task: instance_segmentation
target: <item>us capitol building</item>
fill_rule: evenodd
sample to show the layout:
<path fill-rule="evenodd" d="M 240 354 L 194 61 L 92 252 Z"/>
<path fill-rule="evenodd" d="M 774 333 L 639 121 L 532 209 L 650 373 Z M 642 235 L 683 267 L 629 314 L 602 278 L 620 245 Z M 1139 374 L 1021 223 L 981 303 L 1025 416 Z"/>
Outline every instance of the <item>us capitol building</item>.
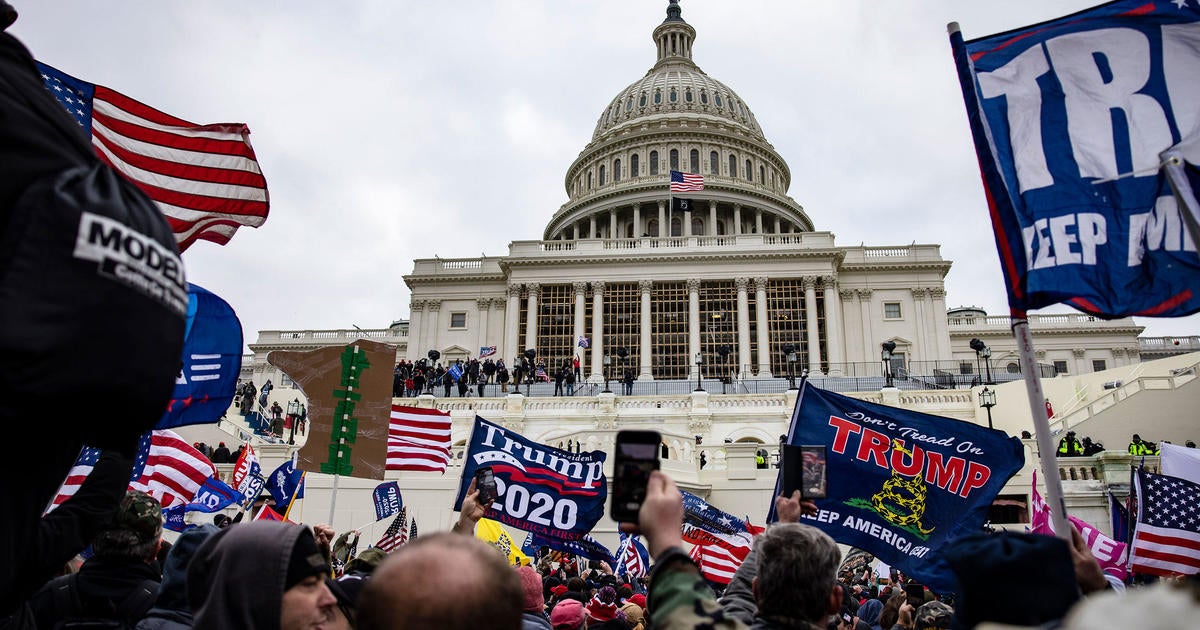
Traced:
<path fill-rule="evenodd" d="M 653 428 L 663 434 L 667 455 L 661 464 L 682 486 L 727 511 L 762 523 L 774 484 L 778 439 L 787 429 L 802 374 L 813 384 L 862 399 L 988 425 L 1017 436 L 1033 429 L 1009 319 L 969 307 L 947 309 L 945 279 L 952 267 L 935 244 L 838 246 L 831 232 L 819 231 L 806 209 L 788 194 L 792 174 L 743 98 L 695 64 L 696 30 L 671 0 L 664 21 L 652 30 L 653 66 L 600 109 L 593 136 L 564 174 L 567 201 L 552 213 L 539 239 L 512 242 L 505 257 L 417 259 L 404 280 L 411 292 L 411 315 L 383 329 L 261 331 L 243 363 L 243 377 L 275 384 L 270 396 L 282 405 L 302 395 L 266 358 L 272 350 L 303 350 L 367 339 L 396 345 L 398 359 L 417 360 L 436 349 L 444 365 L 494 345 L 510 369 L 528 349 L 552 369 L 578 355 L 583 377 L 573 396 L 552 396 L 553 382 L 510 384 L 506 393 L 490 383 L 481 397 L 422 396 L 393 402 L 451 411 L 458 458 L 477 414 L 545 444 L 609 450 L 619 428 Z M 1128 492 L 1130 458 L 1124 453 L 1131 433 L 1179 444 L 1200 438 L 1196 418 L 1200 337 L 1139 338 L 1142 328 L 1129 318 L 1107 321 L 1081 314 L 1030 316 L 1044 389 L 1055 410 L 1054 431 L 1070 429 L 1107 445 L 1108 453 L 1059 461 L 1070 512 L 1107 530 L 1106 489 Z M 332 488 L 338 488 L 332 524 L 341 532 L 374 520 L 370 493 L 378 481 L 311 474 L 301 521 L 329 521 Z M 449 528 L 460 469 L 452 466 L 446 473 L 391 473 L 423 532 Z M 1027 522 L 1031 471 L 1037 467 L 1036 442 L 1026 438 L 1026 465 L 992 506 L 992 523 L 1020 529 Z M 290 454 L 290 446 L 254 439 L 266 473 Z M 703 190 L 671 195 L 671 170 L 703 175 Z M 219 425 L 184 429 L 246 435 L 234 410 Z M 593 534 L 615 546 L 615 525 L 605 518 Z M 373 543 L 389 522 L 364 527 L 363 538 Z M 617 381 L 627 369 L 637 376 L 630 396 Z M 759 448 L 769 453 L 767 469 L 755 465 Z"/>

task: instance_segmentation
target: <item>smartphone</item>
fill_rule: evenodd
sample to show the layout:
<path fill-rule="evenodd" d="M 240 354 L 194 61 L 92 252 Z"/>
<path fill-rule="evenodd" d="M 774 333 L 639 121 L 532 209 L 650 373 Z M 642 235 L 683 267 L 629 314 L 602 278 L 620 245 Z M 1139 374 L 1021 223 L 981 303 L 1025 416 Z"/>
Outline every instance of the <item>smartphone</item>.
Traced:
<path fill-rule="evenodd" d="M 904 586 L 907 599 L 907 603 L 915 609 L 919 607 L 925 603 L 924 594 L 924 588 L 922 584 L 916 583 L 909 583 Z"/>
<path fill-rule="evenodd" d="M 782 444 L 781 449 L 781 490 L 783 496 L 790 497 L 794 491 L 799 490 L 803 499 L 821 499 L 827 497 L 827 479 L 826 475 L 827 447 L 822 445 L 794 445 Z"/>
<path fill-rule="evenodd" d="M 659 455 L 662 438 L 658 431 L 623 430 L 618 432 L 615 443 L 613 489 L 610 507 L 610 517 L 617 522 L 637 522 L 639 509 L 645 499 L 648 480 L 652 471 L 660 469 Z"/>
<path fill-rule="evenodd" d="M 477 500 L 480 505 L 487 505 L 498 498 L 497 486 L 493 471 L 490 466 L 485 466 L 476 469 L 475 474 L 476 489 L 479 493 Z"/>

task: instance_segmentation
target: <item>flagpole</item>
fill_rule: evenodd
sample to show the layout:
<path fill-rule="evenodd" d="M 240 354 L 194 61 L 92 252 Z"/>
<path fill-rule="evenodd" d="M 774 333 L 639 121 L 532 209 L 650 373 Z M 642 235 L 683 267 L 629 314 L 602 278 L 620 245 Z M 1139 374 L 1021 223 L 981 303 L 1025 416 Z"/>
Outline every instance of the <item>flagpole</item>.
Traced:
<path fill-rule="evenodd" d="M 1019 356 L 1024 372 L 1026 388 L 1037 442 L 1040 462 L 1046 489 L 1046 501 L 1051 511 L 1051 517 L 1056 535 L 1071 544 L 1072 540 L 1071 529 L 1067 516 L 1061 481 L 1057 465 L 1057 458 L 1044 402 L 1045 398 L 1037 365 L 1026 313 L 1014 309 L 1011 313 L 1012 332 L 1017 344 Z"/>

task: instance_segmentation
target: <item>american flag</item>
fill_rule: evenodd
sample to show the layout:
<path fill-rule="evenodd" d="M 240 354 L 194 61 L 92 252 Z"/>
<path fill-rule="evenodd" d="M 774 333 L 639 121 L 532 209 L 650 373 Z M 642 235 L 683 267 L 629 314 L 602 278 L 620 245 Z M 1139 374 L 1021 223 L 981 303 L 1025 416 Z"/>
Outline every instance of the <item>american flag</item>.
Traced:
<path fill-rule="evenodd" d="M 258 227 L 266 221 L 269 205 L 266 183 L 249 140 L 249 128 L 243 123 L 194 124 L 164 113 L 108 88 L 83 81 L 39 62 L 39 70 L 48 89 L 90 137 L 97 154 L 155 201 L 173 229 L 181 253 L 199 238 L 225 245 L 240 226 Z"/>
<path fill-rule="evenodd" d="M 142 435 L 128 489 L 144 491 L 158 499 L 165 509 L 177 504 L 186 504 L 192 500 L 203 483 L 209 478 L 218 474 L 214 464 L 197 450 L 173 432 L 168 430 L 155 430 Z M 92 471 L 100 456 L 100 448 L 84 447 L 53 500 L 50 509 L 64 502 L 77 491 L 82 483 Z"/>
<path fill-rule="evenodd" d="M 387 451 L 386 470 L 440 471 L 444 474 L 450 459 L 451 418 L 449 413 L 431 409 L 392 405 Z"/>
<path fill-rule="evenodd" d="M 690 554 L 700 569 L 701 575 L 710 582 L 724 585 L 728 585 L 748 553 L 748 549 L 743 553 L 732 551 L 716 545 L 695 545 Z"/>
<path fill-rule="evenodd" d="M 154 430 L 143 435 L 134 465 L 130 489 L 141 490 L 157 498 L 165 509 L 177 503 L 189 503 L 207 478 L 218 475 L 215 465 L 206 457 L 171 430 Z"/>
<path fill-rule="evenodd" d="M 670 192 L 674 193 L 679 192 L 695 192 L 704 190 L 704 179 L 702 175 L 675 171 L 670 171 Z"/>
<path fill-rule="evenodd" d="M 497 347 L 494 345 L 490 346 L 482 346 L 479 353 L 478 358 L 483 359 L 495 355 L 497 351 Z"/>
<path fill-rule="evenodd" d="M 392 522 L 376 544 L 375 546 L 379 548 L 387 554 L 403 545 L 407 542 L 408 535 L 406 527 L 406 518 L 407 508 L 402 508 L 400 512 L 395 516 Z"/>
<path fill-rule="evenodd" d="M 618 573 L 635 578 L 645 577 L 648 572 L 648 552 L 637 537 L 621 532 L 620 537 L 620 548 L 618 552 Z"/>
<path fill-rule="evenodd" d="M 415 517 L 411 520 L 411 524 L 408 536 L 408 541 L 415 541 L 418 536 L 418 529 Z"/>
<path fill-rule="evenodd" d="M 1181 478 L 1155 474 L 1140 469 L 1137 473 L 1137 521 L 1131 552 L 1131 568 L 1133 572 L 1163 576 L 1190 575 L 1200 573 L 1200 505 L 1200 485 Z"/>

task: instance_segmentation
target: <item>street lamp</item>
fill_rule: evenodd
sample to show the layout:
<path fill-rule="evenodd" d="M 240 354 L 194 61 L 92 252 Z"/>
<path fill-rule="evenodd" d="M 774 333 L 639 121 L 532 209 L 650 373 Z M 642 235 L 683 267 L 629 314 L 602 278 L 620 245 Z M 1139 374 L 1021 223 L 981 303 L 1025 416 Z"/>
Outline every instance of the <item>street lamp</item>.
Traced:
<path fill-rule="evenodd" d="M 294 436 L 296 424 L 298 421 L 300 407 L 300 403 L 298 399 L 295 399 L 287 403 L 287 413 L 291 419 L 288 442 L 289 445 L 294 445 Z"/>
<path fill-rule="evenodd" d="M 726 386 L 731 379 L 728 370 L 724 369 L 727 364 L 731 348 L 727 345 L 722 345 L 716 348 L 716 351 L 721 360 L 722 370 L 726 375 L 721 378 L 723 394 L 727 393 Z"/>
<path fill-rule="evenodd" d="M 785 354 L 788 370 L 789 390 L 796 389 L 794 371 L 794 365 L 797 359 L 796 346 L 790 343 L 785 345 L 781 348 Z"/>
<path fill-rule="evenodd" d="M 701 380 L 702 374 L 701 370 L 703 362 L 703 356 L 701 352 L 696 352 L 694 361 L 697 368 L 697 388 L 693 391 L 704 391 Z"/>
<path fill-rule="evenodd" d="M 534 361 L 537 355 L 537 349 L 529 348 L 524 351 L 524 353 L 526 372 L 526 380 L 527 388 L 526 397 L 531 396 L 531 387 L 534 381 L 536 367 Z"/>
<path fill-rule="evenodd" d="M 990 385 L 994 383 L 990 370 L 990 363 L 991 349 L 978 338 L 972 338 L 969 344 L 972 349 L 976 352 L 977 358 L 977 371 L 978 369 L 979 358 L 983 357 L 986 374 L 986 384 Z"/>
<path fill-rule="evenodd" d="M 895 341 L 888 341 L 881 344 L 881 359 L 883 363 L 886 379 L 886 388 L 893 388 L 893 376 L 892 372 L 891 361 L 896 345 Z"/>
<path fill-rule="evenodd" d="M 980 406 L 986 409 L 987 411 L 988 422 L 989 428 L 994 428 L 992 419 L 991 410 L 996 404 L 996 395 L 995 390 L 992 390 L 985 386 L 979 393 L 980 402 Z"/>
<path fill-rule="evenodd" d="M 602 393 L 611 393 L 609 384 L 610 382 L 610 374 L 611 356 L 606 353 L 603 357 L 603 362 L 605 377 L 605 387 Z"/>

